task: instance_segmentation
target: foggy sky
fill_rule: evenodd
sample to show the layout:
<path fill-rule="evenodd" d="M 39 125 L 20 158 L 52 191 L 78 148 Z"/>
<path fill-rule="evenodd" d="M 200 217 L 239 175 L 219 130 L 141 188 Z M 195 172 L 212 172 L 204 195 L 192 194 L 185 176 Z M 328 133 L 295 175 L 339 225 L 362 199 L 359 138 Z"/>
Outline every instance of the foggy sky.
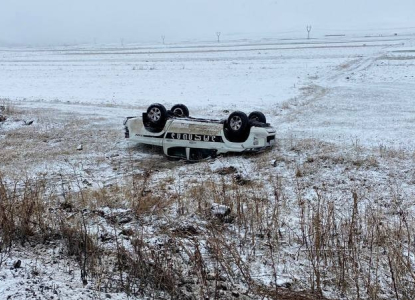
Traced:
<path fill-rule="evenodd" d="M 292 32 L 294 35 L 304 31 L 307 24 L 312 24 L 314 32 L 334 30 L 374 29 L 387 28 L 415 27 L 415 0 L 399 0 L 393 1 L 377 0 L 171 0 L 24 0 L 0 0 L 0 43 L 35 44 L 89 43 L 95 41 L 99 43 L 119 42 L 123 38 L 125 43 L 136 42 L 159 41 L 161 35 L 166 35 L 166 42 L 177 42 L 182 40 L 215 38 L 215 31 L 222 31 L 222 37 L 231 36 L 243 37 L 244 33 L 262 37 L 274 33 Z"/>

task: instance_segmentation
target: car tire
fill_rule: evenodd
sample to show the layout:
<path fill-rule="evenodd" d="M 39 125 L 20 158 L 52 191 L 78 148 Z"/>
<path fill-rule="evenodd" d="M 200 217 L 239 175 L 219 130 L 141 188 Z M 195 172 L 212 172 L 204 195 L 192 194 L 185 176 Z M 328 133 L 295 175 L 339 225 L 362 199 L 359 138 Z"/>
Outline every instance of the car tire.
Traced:
<path fill-rule="evenodd" d="M 176 104 L 171 108 L 171 112 L 172 112 L 174 116 L 179 117 L 189 117 L 189 109 L 183 104 Z"/>
<path fill-rule="evenodd" d="M 251 121 L 255 121 L 263 123 L 266 123 L 266 118 L 265 116 L 262 112 L 256 111 L 249 113 L 248 119 Z"/>
<path fill-rule="evenodd" d="M 161 104 L 157 103 L 150 105 L 147 110 L 147 116 L 149 121 L 152 125 L 157 127 L 162 125 L 165 123 L 167 116 L 167 111 L 165 107 Z"/>
<path fill-rule="evenodd" d="M 249 120 L 247 116 L 244 112 L 239 111 L 235 111 L 229 115 L 226 125 L 227 125 L 227 128 L 231 134 L 231 136 L 238 137 L 242 136 L 246 134 L 249 128 Z"/>

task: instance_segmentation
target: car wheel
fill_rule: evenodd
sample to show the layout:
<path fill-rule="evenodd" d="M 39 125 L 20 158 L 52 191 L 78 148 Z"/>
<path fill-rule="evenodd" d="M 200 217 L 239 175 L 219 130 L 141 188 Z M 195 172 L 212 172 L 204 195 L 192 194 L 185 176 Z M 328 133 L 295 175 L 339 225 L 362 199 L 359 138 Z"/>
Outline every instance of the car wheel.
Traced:
<path fill-rule="evenodd" d="M 176 104 L 171 108 L 171 112 L 175 115 L 173 116 L 182 117 L 189 117 L 189 112 L 188 108 L 185 105 L 181 104 Z"/>
<path fill-rule="evenodd" d="M 162 125 L 165 121 L 167 116 L 167 112 L 165 107 L 161 104 L 156 103 L 151 105 L 150 105 L 147 110 L 147 116 L 150 123 L 156 126 L 158 126 Z"/>
<path fill-rule="evenodd" d="M 248 119 L 251 121 L 255 121 L 263 123 L 266 123 L 266 118 L 265 116 L 262 112 L 256 111 L 249 113 Z"/>
<path fill-rule="evenodd" d="M 228 116 L 227 125 L 229 130 L 232 134 L 234 136 L 239 136 L 247 132 L 249 120 L 246 114 L 240 111 L 236 111 L 236 112 L 231 113 L 229 117 Z"/>

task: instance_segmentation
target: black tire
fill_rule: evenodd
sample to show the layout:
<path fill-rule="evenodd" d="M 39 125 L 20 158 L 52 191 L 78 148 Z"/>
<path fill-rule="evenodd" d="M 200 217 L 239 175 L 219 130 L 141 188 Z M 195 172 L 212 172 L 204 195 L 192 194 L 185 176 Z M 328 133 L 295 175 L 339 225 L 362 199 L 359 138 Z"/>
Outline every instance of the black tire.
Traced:
<path fill-rule="evenodd" d="M 266 123 L 266 119 L 265 115 L 262 112 L 256 111 L 252 112 L 251 112 L 248 117 L 250 121 L 255 121 L 263 123 Z"/>
<path fill-rule="evenodd" d="M 176 104 L 171 108 L 171 112 L 172 112 L 174 116 L 179 117 L 189 117 L 189 109 L 183 104 Z"/>
<path fill-rule="evenodd" d="M 147 116 L 150 123 L 155 126 L 160 126 L 164 124 L 166 120 L 167 116 L 167 112 L 165 107 L 161 104 L 157 103 L 150 105 L 147 110 Z"/>
<path fill-rule="evenodd" d="M 244 112 L 239 111 L 235 111 L 229 115 L 226 125 L 228 129 L 232 136 L 236 137 L 244 135 L 248 131 L 249 127 L 249 120 L 247 116 Z"/>

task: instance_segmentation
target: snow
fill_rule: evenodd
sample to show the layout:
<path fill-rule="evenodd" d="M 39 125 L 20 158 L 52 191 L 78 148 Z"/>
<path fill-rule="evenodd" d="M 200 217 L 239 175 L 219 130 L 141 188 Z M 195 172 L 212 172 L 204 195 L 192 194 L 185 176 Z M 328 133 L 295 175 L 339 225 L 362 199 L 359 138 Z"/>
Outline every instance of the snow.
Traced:
<path fill-rule="evenodd" d="M 384 133 L 384 128 L 395 128 L 403 121 L 406 139 L 400 142 L 405 144 L 414 137 L 411 129 L 411 100 L 414 92 L 409 83 L 414 81 L 414 60 L 404 59 L 412 52 L 401 52 L 413 49 L 402 45 L 414 43 L 407 37 L 387 37 L 373 40 L 356 39 L 336 41 L 314 40 L 309 43 L 305 40 L 262 43 L 221 45 L 198 45 L 174 47 L 127 47 L 123 49 L 88 47 L 84 49 L 56 49 L 3 51 L 0 61 L 0 97 L 19 101 L 25 106 L 48 108 L 56 108 L 70 112 L 124 116 L 145 109 L 150 103 L 159 102 L 169 107 L 176 103 L 186 103 L 194 116 L 226 117 L 222 110 L 266 110 L 273 123 L 282 124 L 282 128 L 303 136 L 312 134 L 320 138 L 329 133 L 327 140 L 349 140 L 356 137 L 365 143 L 378 144 L 383 142 L 390 143 L 395 137 Z M 301 88 L 314 87 L 324 89 L 316 104 L 295 110 L 298 115 L 294 121 L 280 118 L 281 108 L 304 104 L 301 100 L 308 97 Z M 310 125 L 306 132 L 301 128 L 305 121 Z M 396 115 L 389 114 L 392 107 Z M 306 102 L 315 102 L 312 98 Z M 399 92 L 399 98 L 394 97 Z"/>
<path fill-rule="evenodd" d="M 63 257 L 60 244 L 52 244 L 47 247 L 43 245 L 39 245 L 35 247 L 27 254 L 27 250 L 17 248 L 9 255 L 12 257 L 18 257 L 21 262 L 21 268 L 13 268 L 16 261 L 11 258 L 7 259 L 1 267 L 0 276 L 0 294 L 3 299 L 94 299 L 100 298 L 103 299 L 107 298 L 116 299 L 129 299 L 126 295 L 96 291 L 90 286 L 84 286 L 80 280 L 79 267 L 75 261 L 68 260 Z"/>
<path fill-rule="evenodd" d="M 34 176 L 41 173 L 53 182 L 70 185 L 70 179 L 77 178 L 78 184 L 72 183 L 71 190 L 97 189 L 114 184 L 125 184 L 135 175 L 151 170 L 149 189 L 162 189 L 156 184 L 163 181 L 166 189 L 176 191 L 191 214 L 196 210 L 192 199 L 186 198 L 189 186 L 215 180 L 226 180 L 214 173 L 220 168 L 234 166 L 239 174 L 253 182 L 254 197 L 275 199 L 272 178 L 288 183 L 283 191 L 287 201 L 281 205 L 284 223 L 281 227 L 283 248 L 275 271 L 264 249 L 251 264 L 258 281 L 267 284 L 273 281 L 273 271 L 278 274 L 277 284 L 284 285 L 299 277 L 301 287 L 310 269 L 306 256 L 289 238 L 299 233 L 297 197 L 302 197 L 312 208 L 316 200 L 316 189 L 328 190 L 327 202 L 343 201 L 348 210 L 351 206 L 350 190 L 359 185 L 366 193 L 378 195 L 381 204 L 388 208 L 395 178 L 397 198 L 413 199 L 415 180 L 413 154 L 415 150 L 415 36 L 408 35 L 370 38 L 355 38 L 341 37 L 313 40 L 278 40 L 230 42 L 221 44 L 203 43 L 164 46 L 156 45 L 131 45 L 121 48 L 106 46 L 94 46 L 33 49 L 0 48 L 0 100 L 12 104 L 16 112 L 0 125 L 0 140 L 4 157 L 0 155 L 0 171 L 12 178 L 20 174 Z M 185 103 L 193 116 L 225 118 L 234 110 L 264 112 L 268 120 L 277 130 L 278 145 L 273 151 L 257 156 L 225 156 L 195 165 L 168 161 L 152 147 L 128 145 L 124 140 L 122 122 L 125 117 L 139 114 L 153 102 L 160 102 L 168 108 L 177 103 Z M 40 246 L 30 250 L 18 246 L 0 268 L 0 295 L 14 299 L 33 297 L 48 299 L 53 296 L 62 299 L 90 299 L 109 297 L 104 294 L 97 295 L 92 286 L 82 286 L 75 262 L 59 253 L 62 246 L 57 242 L 52 245 Z M 155 216 L 127 226 L 140 232 L 149 243 L 164 243 L 164 235 L 158 235 L 154 223 L 162 227 L 164 221 Z M 204 223 L 196 217 L 180 219 L 179 207 L 174 206 L 168 214 L 169 221 L 177 225 Z M 91 233 L 115 231 L 107 223 L 91 218 Z M 129 208 L 113 205 L 99 208 L 106 215 L 131 213 Z M 361 209 L 370 209 L 369 198 L 362 197 Z M 124 293 L 111 293 L 111 299 L 128 299 Z M 333 287 L 327 287 L 326 296 L 337 295 Z M 207 256 L 206 241 L 200 240 L 201 250 Z M 16 269 L 12 266 L 17 259 L 22 260 L 22 268 Z M 262 188 L 255 190 L 256 182 L 265 182 Z M 414 212 L 414 205 L 408 200 L 407 209 Z M 237 237 L 238 231 L 230 225 L 228 229 Z M 24 120 L 35 120 L 31 126 L 24 125 Z M 228 208 L 227 203 L 217 203 L 218 208 Z M 315 169 L 316 160 L 325 167 Z M 299 193 L 292 187 L 305 186 Z M 304 177 L 294 175 L 300 168 Z M 36 277 L 32 270 L 40 270 Z"/>

